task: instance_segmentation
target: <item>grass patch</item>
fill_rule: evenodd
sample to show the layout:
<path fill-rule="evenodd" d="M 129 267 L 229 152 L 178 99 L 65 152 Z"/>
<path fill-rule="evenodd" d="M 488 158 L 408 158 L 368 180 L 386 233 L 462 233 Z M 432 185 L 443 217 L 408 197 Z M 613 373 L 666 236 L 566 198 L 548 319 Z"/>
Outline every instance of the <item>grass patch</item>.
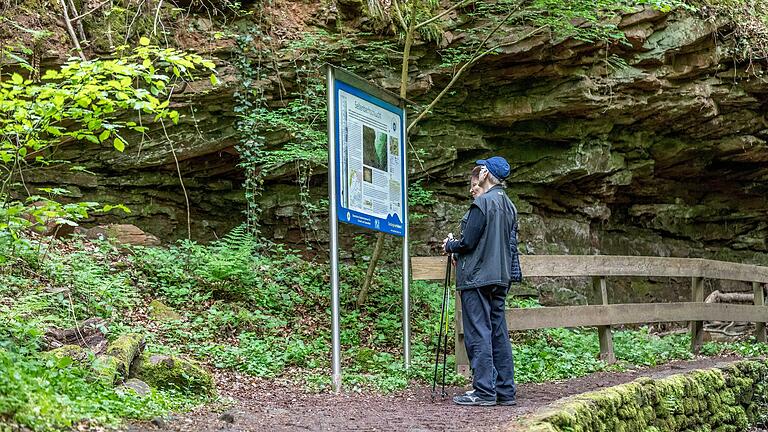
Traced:
<path fill-rule="evenodd" d="M 88 371 L 76 365 L 67 357 L 55 360 L 33 355 L 25 355 L 4 349 L 0 349 L 0 413 L 0 426 L 4 420 L 38 431 L 59 430 L 72 427 L 84 422 L 112 426 L 118 425 L 123 418 L 147 419 L 173 411 L 184 411 L 204 402 L 204 399 L 192 399 L 177 392 L 152 390 L 147 396 L 139 397 L 132 391 L 105 385 L 92 379 Z"/>
<path fill-rule="evenodd" d="M 127 254 L 105 243 L 71 242 L 65 248 L 49 250 L 45 260 L 0 268 L 0 419 L 38 431 L 70 427 L 87 418 L 98 424 L 114 425 L 124 418 L 146 418 L 188 408 L 203 401 L 167 391 L 156 391 L 144 399 L 92 380 L 85 371 L 66 361 L 49 361 L 40 351 L 40 337 L 47 326 L 71 327 L 73 315 L 80 321 L 93 316 L 110 319 L 109 339 L 128 332 L 143 333 L 152 352 L 186 355 L 205 363 L 212 368 L 233 370 L 264 378 L 282 377 L 318 391 L 330 389 L 330 294 L 326 264 L 301 258 L 298 253 L 273 244 L 268 247 L 238 231 L 208 246 L 185 241 L 166 248 L 135 248 Z M 401 276 L 395 266 L 379 268 L 366 305 L 355 308 L 357 289 L 367 266 L 363 263 L 342 267 L 342 357 L 346 390 L 394 392 L 415 383 L 431 383 L 442 296 L 441 284 L 416 281 L 412 286 L 412 366 L 407 372 L 402 365 Z M 595 372 L 656 365 L 675 359 L 690 359 L 688 334 L 657 337 L 646 329 L 614 331 L 613 338 L 618 364 L 609 366 L 597 358 L 599 347 L 596 330 L 550 329 L 512 334 L 517 381 L 523 383 L 567 379 Z M 731 344 L 706 343 L 702 353 L 709 355 L 735 353 L 746 356 L 768 353 L 767 345 L 748 342 Z M 175 309 L 182 318 L 175 321 L 154 321 L 148 317 L 148 304 L 156 298 Z M 448 356 L 448 384 L 463 384 L 463 378 L 454 374 L 456 360 L 452 354 Z M 510 307 L 539 307 L 535 300 L 509 298 Z M 352 253 L 362 254 L 366 246 L 360 242 Z M 453 298 L 448 309 L 453 318 Z"/>

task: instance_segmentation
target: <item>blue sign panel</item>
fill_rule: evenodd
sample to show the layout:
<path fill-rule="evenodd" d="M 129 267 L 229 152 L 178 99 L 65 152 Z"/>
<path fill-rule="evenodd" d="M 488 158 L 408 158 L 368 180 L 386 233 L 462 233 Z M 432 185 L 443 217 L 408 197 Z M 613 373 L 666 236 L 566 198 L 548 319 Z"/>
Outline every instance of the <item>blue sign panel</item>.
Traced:
<path fill-rule="evenodd" d="M 337 212 L 339 221 L 399 236 L 404 236 L 406 227 L 405 124 L 404 108 L 395 106 L 345 82 L 334 78 L 335 124 L 336 180 Z"/>

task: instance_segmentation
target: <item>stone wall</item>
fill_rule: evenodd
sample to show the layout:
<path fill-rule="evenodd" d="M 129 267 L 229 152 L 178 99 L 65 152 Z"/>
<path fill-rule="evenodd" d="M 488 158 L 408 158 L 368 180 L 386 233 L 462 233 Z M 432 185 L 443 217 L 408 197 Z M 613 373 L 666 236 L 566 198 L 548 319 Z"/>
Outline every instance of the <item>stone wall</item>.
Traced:
<path fill-rule="evenodd" d="M 518 430 L 532 432 L 559 432 L 563 431 L 582 432 L 614 431 L 629 432 L 670 432 L 690 430 L 726 432 L 745 431 L 751 426 L 765 423 L 768 412 L 768 362 L 764 360 L 745 360 L 706 370 L 700 370 L 659 379 L 642 378 L 629 383 L 564 399 L 554 404 L 526 419 Z"/>
<path fill-rule="evenodd" d="M 768 121 L 765 117 L 768 85 L 763 78 L 764 61 L 737 61 L 728 53 L 735 43 L 732 23 L 683 12 L 664 12 L 642 7 L 626 12 L 617 23 L 629 42 L 609 45 L 555 38 L 548 32 L 515 41 L 530 28 L 504 27 L 497 42 L 508 43 L 498 54 L 483 58 L 413 132 L 411 142 L 423 155 L 409 165 L 409 178 L 435 192 L 440 204 L 414 210 L 427 215 L 412 225 L 413 255 L 434 254 L 445 233 L 454 230 L 468 203 L 467 174 L 476 159 L 500 153 L 513 164 L 508 189 L 521 212 L 521 250 L 534 254 L 609 254 L 702 257 L 768 265 Z M 197 82 L 173 97 L 172 104 L 184 114 L 179 125 L 168 128 L 189 199 L 193 239 L 205 241 L 219 237 L 244 220 L 243 172 L 238 166 L 235 94 L 241 84 L 233 63 L 235 42 L 227 38 L 190 44 L 217 24 L 201 16 L 182 26 L 193 30 L 175 36 L 174 42 L 216 57 L 223 85 L 215 88 Z M 127 204 L 133 211 L 130 215 L 105 217 L 92 223 L 132 223 L 168 242 L 186 236 L 186 201 L 165 134 L 156 124 L 146 138 L 134 137 L 123 155 L 85 142 L 65 144 L 56 155 L 95 174 L 74 173 L 62 165 L 27 172 L 24 180 L 30 189 L 54 185 L 71 189 L 74 199 Z M 328 241 L 325 214 L 317 215 L 315 226 L 305 225 L 294 173 L 288 168 L 267 175 L 261 201 L 263 234 L 277 241 L 323 251 Z M 438 50 L 462 43 L 474 24 L 459 16 L 450 19 L 440 44 L 417 41 L 411 56 L 409 98 L 425 106 L 451 78 L 454 69 L 443 66 Z M 372 33 L 361 2 L 347 2 L 338 12 L 327 8 L 322 1 L 290 5 L 303 8 L 292 31 L 325 31 L 331 38 L 344 36 L 354 48 L 388 37 Z M 299 86 L 296 77 L 297 58 L 287 51 L 266 63 L 269 77 L 252 83 L 274 107 L 289 103 L 289 95 Z M 350 67 L 377 84 L 395 90 L 400 77 L 396 50 L 384 64 L 371 65 L 356 57 L 353 48 L 330 61 Z M 566 286 L 541 284 L 544 297 L 559 301 L 581 301 L 589 283 Z M 615 286 L 624 301 L 641 301 L 655 284 L 666 286 L 668 281 L 623 281 Z M 319 200 L 327 195 L 326 170 L 318 166 L 310 183 L 312 197 Z M 688 281 L 674 281 L 661 299 L 675 300 L 687 297 Z M 280 148 L 287 138 L 277 131 L 266 135 L 268 148 Z M 342 243 L 348 246 L 361 231 L 344 225 Z M 40 54 L 45 64 L 62 60 L 61 46 L 57 52 Z M 257 25 L 243 17 L 238 28 Z M 66 46 L 66 35 L 61 33 L 59 43 Z"/>

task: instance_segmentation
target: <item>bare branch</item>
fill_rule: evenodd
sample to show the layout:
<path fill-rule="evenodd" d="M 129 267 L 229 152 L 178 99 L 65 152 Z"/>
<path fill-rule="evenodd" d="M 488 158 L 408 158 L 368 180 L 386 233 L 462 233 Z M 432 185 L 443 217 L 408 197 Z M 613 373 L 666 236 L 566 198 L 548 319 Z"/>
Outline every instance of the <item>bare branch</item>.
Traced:
<path fill-rule="evenodd" d="M 103 2 L 96 6 L 92 9 L 82 14 L 72 18 L 71 19 L 72 22 L 78 21 L 87 16 L 95 12 L 111 2 L 111 0 L 107 0 Z"/>
<path fill-rule="evenodd" d="M 76 50 L 83 61 L 88 61 L 81 47 L 77 36 L 72 25 L 72 23 L 69 17 L 67 6 L 64 0 L 58 0 L 62 8 L 64 16 L 64 20 L 67 28 L 68 33 Z"/>
<path fill-rule="evenodd" d="M 470 58 L 470 62 L 468 63 L 473 63 L 478 60 L 481 56 L 486 54 L 478 55 L 478 54 L 483 47 L 488 41 L 510 17 L 520 8 L 521 4 L 517 4 L 496 26 L 492 31 L 487 34 L 484 40 L 480 43 L 475 51 Z"/>
<path fill-rule="evenodd" d="M 401 11 L 398 5 L 398 0 L 393 0 L 393 2 L 392 3 L 395 9 L 398 20 L 402 28 L 406 31 L 408 30 L 408 26 L 405 21 Z"/>
<path fill-rule="evenodd" d="M 160 19 L 159 17 L 161 9 L 163 2 L 163 0 L 159 0 L 156 11 L 154 19 L 153 30 L 152 34 L 155 35 L 157 32 L 157 26 L 158 22 Z"/>
<path fill-rule="evenodd" d="M 430 111 L 445 95 L 466 71 L 478 61 L 485 56 L 502 46 L 511 45 L 534 35 L 543 30 L 546 26 L 542 26 L 532 31 L 510 43 L 497 45 L 483 51 L 479 52 L 483 45 L 480 45 L 473 55 L 456 73 L 452 79 L 438 95 L 408 126 L 407 132 L 410 132 L 413 127 L 430 112 Z M 487 36 L 483 42 L 484 45 L 491 36 L 512 14 L 512 11 L 494 30 L 494 31 Z"/>
<path fill-rule="evenodd" d="M 76 21 L 75 24 L 77 25 L 78 33 L 79 31 L 80 40 L 85 41 L 87 40 L 87 38 L 81 21 Z M 71 10 L 73 14 L 77 15 L 78 11 L 75 5 L 73 0 L 68 0 L 70 9 Z"/>
<path fill-rule="evenodd" d="M 431 24 L 431 23 L 440 19 L 451 12 L 459 8 L 467 5 L 474 2 L 476 0 L 463 0 L 453 5 L 453 6 L 437 15 L 423 22 L 416 25 L 415 28 L 418 29 L 427 25 Z"/>

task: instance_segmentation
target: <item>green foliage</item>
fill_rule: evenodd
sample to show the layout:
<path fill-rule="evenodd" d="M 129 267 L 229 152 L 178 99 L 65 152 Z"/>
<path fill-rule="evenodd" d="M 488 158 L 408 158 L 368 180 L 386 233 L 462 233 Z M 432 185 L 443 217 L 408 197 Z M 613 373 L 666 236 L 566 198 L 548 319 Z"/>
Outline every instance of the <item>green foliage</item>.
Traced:
<path fill-rule="evenodd" d="M 95 424 L 117 425 L 121 418 L 147 419 L 173 411 L 190 409 L 194 405 L 201 403 L 202 399 L 192 399 L 172 391 L 153 391 L 145 397 L 140 397 L 130 391 L 115 388 L 89 378 L 89 372 L 73 363 L 70 357 L 44 360 L 16 353 L 0 348 L 0 417 L 36 431 L 50 431 L 73 427 L 86 420 Z"/>
<path fill-rule="evenodd" d="M 135 248 L 134 262 L 142 271 L 146 287 L 163 296 L 173 305 L 195 304 L 208 299 L 213 295 L 230 299 L 239 299 L 258 300 L 259 294 L 253 290 L 262 280 L 256 265 L 255 251 L 260 247 L 242 225 L 223 238 L 206 246 L 187 240 L 179 242 L 177 246 L 167 249 L 147 248 L 139 247 Z"/>
<path fill-rule="evenodd" d="M 11 372 L 0 377 L 0 414 L 38 430 L 69 425 L 85 416 L 110 425 L 125 417 L 144 417 L 174 409 L 183 409 L 195 401 L 171 392 L 155 392 L 149 400 L 139 400 L 93 381 L 71 365 L 52 365 L 38 352 L 42 330 L 49 326 L 70 327 L 73 313 L 79 321 L 90 315 L 110 318 L 109 338 L 135 331 L 146 335 L 148 351 L 189 356 L 216 368 L 233 370 L 261 377 L 285 377 L 316 390 L 329 389 L 330 304 L 327 265 L 300 257 L 296 252 L 272 244 L 267 247 L 241 227 L 209 246 L 186 241 L 167 248 L 133 248 L 129 255 L 106 243 L 73 243 L 64 251 L 53 248 L 34 274 L 21 264 L 0 266 L 0 366 Z M 342 299 L 342 352 L 347 390 L 400 391 L 414 382 L 431 382 L 443 287 L 417 280 L 411 285 L 412 317 L 412 368 L 407 372 L 402 365 L 401 276 L 397 269 L 384 267 L 375 272 L 374 287 L 364 308 L 355 308 L 355 288 L 365 272 L 365 265 L 341 265 Z M 555 329 L 512 334 L 518 382 L 537 382 L 581 376 L 593 372 L 659 364 L 672 359 L 690 358 L 688 335 L 652 336 L 647 329 L 614 331 L 613 336 L 618 365 L 610 367 L 597 359 L 599 346 L 595 329 Z M 732 345 L 705 344 L 705 354 L 736 352 L 749 356 L 768 352 L 766 345 L 745 343 Z M 172 305 L 182 318 L 155 322 L 143 316 L 149 302 L 156 299 Z M 448 384 L 465 383 L 455 373 L 455 357 L 448 354 Z M 518 307 L 539 307 L 531 298 L 510 298 L 508 304 Z M 26 414 L 34 403 L 50 408 L 33 421 Z M 350 249 L 353 254 L 361 254 L 365 245 L 359 244 Z M 23 390 L 3 395 L 4 385 Z M 45 388 L 43 383 L 53 379 L 54 374 L 58 384 Z M 454 316 L 452 297 L 448 304 L 449 318 Z M 12 358 L 10 367 L 1 358 Z M 451 318 L 448 332 L 454 332 Z M 69 404 L 62 410 L 57 403 Z"/>
<path fill-rule="evenodd" d="M 435 197 L 433 192 L 425 188 L 422 184 L 422 180 L 418 180 L 408 185 L 408 194 L 409 206 L 423 206 L 427 207 L 435 205 L 438 201 Z"/>
<path fill-rule="evenodd" d="M 513 344 L 513 352 L 515 360 L 515 373 L 517 382 L 540 382 L 582 376 L 597 371 L 605 369 L 605 364 L 596 358 L 597 349 L 597 337 L 594 331 L 574 331 L 563 329 L 550 329 L 545 331 L 531 332 L 525 335 L 521 341 Z"/>
<path fill-rule="evenodd" d="M 73 312 L 78 316 L 98 316 L 108 318 L 125 310 L 129 310 L 138 303 L 140 298 L 133 286 L 133 282 L 129 274 L 125 272 L 115 272 L 114 261 L 120 260 L 117 250 L 107 243 L 100 243 L 96 247 L 82 250 L 77 250 L 70 254 L 62 255 L 55 254 L 48 260 L 42 263 L 43 270 L 57 286 L 66 287 L 73 300 Z"/>
<path fill-rule="evenodd" d="M 234 110 L 238 117 L 236 125 L 240 138 L 238 148 L 241 158 L 241 165 L 246 171 L 245 187 L 246 191 L 248 224 L 252 232 L 256 232 L 260 210 L 256 201 L 261 195 L 264 176 L 291 166 L 295 169 L 302 209 L 300 222 L 315 233 L 317 224 L 316 215 L 322 206 L 312 200 L 309 187 L 315 167 L 324 167 L 327 163 L 326 100 L 321 65 L 330 58 L 331 50 L 324 49 L 328 36 L 326 32 L 306 32 L 301 39 L 290 42 L 278 52 L 263 48 L 262 43 L 271 41 L 271 37 L 257 31 L 238 36 L 235 63 L 242 78 L 243 86 L 234 94 L 237 102 Z M 281 106 L 271 107 L 266 104 L 262 87 L 253 88 L 252 81 L 267 79 L 267 72 L 262 63 L 262 58 L 290 56 L 294 63 L 296 90 L 285 96 Z M 266 149 L 265 142 L 266 134 L 286 134 L 279 148 Z"/>
<path fill-rule="evenodd" d="M 745 357 L 755 357 L 768 355 L 768 344 L 758 342 L 752 337 L 745 341 L 733 342 L 708 342 L 703 345 L 700 352 L 704 355 L 737 355 Z"/>
<path fill-rule="evenodd" d="M 688 359 L 692 357 L 690 350 L 690 334 L 674 334 L 663 337 L 650 334 L 646 327 L 636 331 L 622 331 L 614 332 L 613 338 L 617 359 L 622 360 L 634 365 L 645 366 L 653 366 L 677 359 Z"/>
<path fill-rule="evenodd" d="M 513 337 L 513 347 L 516 369 L 516 379 L 521 382 L 539 382 L 576 377 L 607 369 L 608 365 L 597 359 L 599 344 L 596 330 L 547 329 L 538 331 L 529 331 Z M 616 369 L 640 366 L 653 366 L 677 359 L 690 359 L 690 335 L 680 334 L 661 337 L 650 334 L 646 327 L 639 330 L 622 330 L 613 332 L 614 352 L 619 363 L 609 368 Z"/>
<path fill-rule="evenodd" d="M 637 6 L 650 6 L 658 10 L 665 12 L 680 8 L 689 10 L 693 9 L 682 0 L 546 0 L 533 0 L 532 4 L 526 8 L 525 16 L 533 25 L 546 27 L 561 39 L 571 38 L 589 43 L 623 41 L 625 37 L 623 32 L 612 21 L 622 13 L 630 11 Z"/>
<path fill-rule="evenodd" d="M 408 185 L 408 194 L 409 220 L 412 222 L 417 222 L 428 215 L 417 210 L 422 209 L 420 208 L 428 209 L 438 203 L 433 192 L 425 188 L 422 184 L 422 180 L 421 179 L 409 184 Z"/>
<path fill-rule="evenodd" d="M 161 49 L 149 46 L 149 39 L 142 38 L 142 44 L 129 53 L 122 51 L 114 60 L 69 61 L 58 69 L 49 69 L 42 75 L 40 84 L 15 73 L 0 84 L 0 112 L 5 113 L 0 119 L 0 159 L 6 166 L 25 162 L 29 160 L 44 161 L 46 152 L 59 143 L 70 139 L 90 141 L 95 144 L 109 144 L 121 152 L 125 148 L 126 139 L 121 133 L 128 130 L 143 133 L 147 128 L 135 122 L 118 119 L 119 112 L 129 110 L 154 116 L 155 121 L 163 120 L 178 121 L 179 112 L 169 109 L 169 100 L 160 100 L 174 90 L 177 80 L 191 77 L 198 68 L 213 70 L 215 65 L 199 56 L 172 49 Z"/>
<path fill-rule="evenodd" d="M 729 26 L 727 31 L 733 36 L 734 43 L 723 46 L 722 50 L 733 57 L 737 61 L 744 61 L 751 62 L 757 60 L 762 60 L 768 57 L 768 3 L 757 0 L 689 0 L 698 8 L 700 15 L 713 22 L 721 21 L 723 17 L 733 24 L 733 28 Z M 755 73 L 759 75 L 763 73 L 760 68 L 756 68 Z"/>
<path fill-rule="evenodd" d="M 14 180 L 21 177 L 21 171 L 31 166 L 48 165 L 55 162 L 50 159 L 58 146 L 73 141 L 85 141 L 123 152 L 128 142 L 128 132 L 143 134 L 148 130 L 143 123 L 124 119 L 126 111 L 150 117 L 148 121 L 178 123 L 180 114 L 169 107 L 171 94 L 179 84 L 205 70 L 215 81 L 214 63 L 199 56 L 169 48 L 163 49 L 149 45 L 148 38 L 142 38 L 139 46 L 131 51 L 121 48 L 114 59 L 85 61 L 72 59 L 57 69 L 46 70 L 39 81 L 33 79 L 34 70 L 27 79 L 17 72 L 0 81 L 0 215 L 0 262 L 6 261 L 18 251 L 24 252 L 33 246 L 19 234 L 34 224 L 44 226 L 48 223 L 76 225 L 76 221 L 89 217 L 89 212 L 99 209 L 96 203 L 61 204 L 51 199 L 35 196 L 23 200 L 12 199 Z M 52 189 L 50 195 L 61 195 L 66 190 Z M 111 210 L 114 206 L 100 208 L 104 212 Z"/>

